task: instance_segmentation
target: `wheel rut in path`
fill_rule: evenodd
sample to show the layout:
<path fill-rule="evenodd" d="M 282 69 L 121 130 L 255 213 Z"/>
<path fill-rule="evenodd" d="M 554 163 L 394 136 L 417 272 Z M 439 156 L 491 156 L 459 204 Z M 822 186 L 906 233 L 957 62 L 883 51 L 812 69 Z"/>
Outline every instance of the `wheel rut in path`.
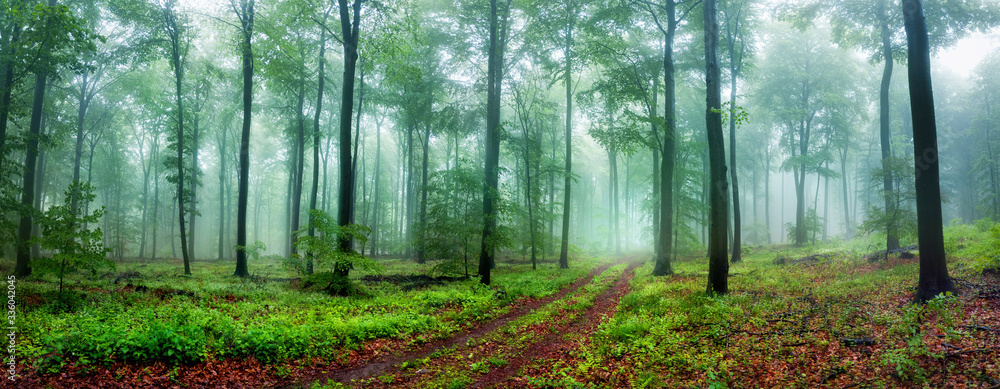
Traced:
<path fill-rule="evenodd" d="M 530 299 L 526 303 L 518 305 L 505 314 L 493 320 L 477 324 L 475 327 L 462 331 L 448 338 L 427 343 L 412 351 L 399 355 L 390 355 L 372 359 L 362 359 L 352 364 L 326 374 L 316 375 L 288 385 L 288 387 L 308 387 L 313 382 L 325 382 L 329 379 L 343 383 L 378 376 L 400 364 L 409 360 L 425 358 L 439 350 L 465 344 L 470 339 L 478 338 L 490 333 L 506 324 L 567 295 L 574 292 L 590 282 L 597 276 L 614 264 L 604 264 L 593 269 L 586 275 L 580 277 L 571 284 L 548 296 L 537 299 Z"/>
<path fill-rule="evenodd" d="M 580 345 L 580 341 L 589 339 L 603 320 L 612 317 L 617 310 L 620 298 L 629 292 L 629 281 L 634 277 L 634 269 L 642 263 L 632 262 L 617 279 L 613 285 L 595 297 L 592 306 L 585 312 L 568 323 L 556 325 L 547 329 L 549 333 L 541 340 L 527 348 L 519 355 L 510 359 L 508 364 L 501 367 L 491 368 L 487 374 L 479 376 L 471 387 L 476 388 L 522 387 L 523 383 L 516 384 L 513 380 L 517 378 L 522 370 L 532 366 L 535 361 L 547 359 L 566 359 Z M 578 336 L 568 341 L 563 335 L 574 334 Z"/>

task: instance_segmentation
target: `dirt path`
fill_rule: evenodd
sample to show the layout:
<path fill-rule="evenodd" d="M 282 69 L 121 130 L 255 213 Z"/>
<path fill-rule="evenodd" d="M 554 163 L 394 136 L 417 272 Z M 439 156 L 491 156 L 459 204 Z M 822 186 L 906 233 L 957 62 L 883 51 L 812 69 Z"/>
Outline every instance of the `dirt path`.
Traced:
<path fill-rule="evenodd" d="M 309 387 L 313 381 L 323 383 L 330 379 L 343 383 L 378 376 L 388 372 L 397 370 L 397 366 L 404 362 L 427 357 L 439 350 L 464 345 L 471 339 L 480 338 L 513 321 L 537 309 L 578 290 L 607 269 L 613 265 L 607 264 L 596 268 L 554 294 L 538 299 L 531 299 L 513 308 L 507 313 L 491 321 L 481 323 L 472 328 L 458 333 L 448 338 L 425 344 L 414 350 L 396 355 L 389 355 L 373 358 L 364 358 L 357 360 L 351 365 L 310 377 L 287 386 L 291 388 Z"/>
<path fill-rule="evenodd" d="M 572 352 L 579 346 L 579 342 L 588 339 L 602 322 L 613 316 L 617 309 L 620 298 L 629 292 L 629 282 L 633 276 L 633 270 L 640 264 L 633 261 L 612 286 L 595 297 L 592 306 L 585 312 L 571 321 L 563 323 L 544 323 L 538 326 L 538 330 L 548 331 L 547 335 L 541 340 L 533 344 L 521 354 L 511 359 L 507 365 L 491 369 L 488 373 L 477 378 L 473 387 L 478 388 L 507 387 L 520 387 L 524 384 L 514 384 L 514 380 L 537 361 L 547 359 L 569 359 Z"/>

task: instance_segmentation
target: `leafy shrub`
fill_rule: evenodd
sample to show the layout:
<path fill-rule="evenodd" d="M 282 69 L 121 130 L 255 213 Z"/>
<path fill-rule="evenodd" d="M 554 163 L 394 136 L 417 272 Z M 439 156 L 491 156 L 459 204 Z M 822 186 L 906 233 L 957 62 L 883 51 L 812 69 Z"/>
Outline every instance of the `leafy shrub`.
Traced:
<path fill-rule="evenodd" d="M 104 212 L 104 206 L 90 214 L 81 214 L 81 207 L 95 198 L 93 193 L 94 189 L 90 184 L 75 182 L 65 191 L 65 204 L 51 207 L 37 218 L 37 222 L 42 228 L 42 236 L 33 240 L 44 248 L 57 251 L 53 256 L 36 258 L 32 263 L 40 274 L 54 274 L 59 280 L 60 293 L 62 291 L 64 277 L 79 270 L 88 270 L 93 277 L 100 270 L 105 268 L 114 269 L 114 263 L 107 259 L 106 254 L 111 251 L 103 247 L 101 242 L 103 235 L 100 228 L 89 230 L 80 228 L 87 223 L 97 223 Z"/>

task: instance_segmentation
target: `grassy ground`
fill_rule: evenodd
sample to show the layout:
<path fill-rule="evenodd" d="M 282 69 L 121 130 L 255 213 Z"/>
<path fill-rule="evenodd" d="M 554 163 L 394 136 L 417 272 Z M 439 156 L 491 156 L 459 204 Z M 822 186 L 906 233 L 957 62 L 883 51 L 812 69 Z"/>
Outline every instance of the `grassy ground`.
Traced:
<path fill-rule="evenodd" d="M 945 229 L 950 271 L 960 289 L 959 296 L 944 296 L 923 307 L 910 304 L 918 270 L 917 258 L 866 259 L 883 238 L 877 236 L 845 242 L 828 242 L 806 247 L 777 246 L 745 248 L 743 262 L 730 266 L 730 295 L 715 297 L 706 295 L 707 260 L 687 257 L 675 262 L 675 276 L 651 278 L 652 263 L 626 266 L 624 258 L 578 259 L 568 271 L 547 263 L 532 272 L 529 265 L 499 263 L 492 288 L 481 287 L 475 279 L 438 282 L 392 278 L 396 275 L 427 274 L 433 266 L 385 259 L 380 281 L 367 282 L 363 271 L 351 272 L 360 296 L 336 297 L 303 288 L 306 283 L 272 256 L 250 264 L 255 276 L 242 280 L 231 276 L 233 262 L 194 261 L 192 276 L 183 276 L 179 260 L 123 261 L 115 271 L 93 277 L 77 274 L 67 280 L 67 291 L 59 295 L 54 279 L 32 279 L 17 282 L 18 373 L 32 385 L 72 387 L 74 382 L 102 379 L 127 385 L 213 387 L 228 373 L 236 386 L 259 387 L 297 382 L 323 388 L 339 386 L 457 388 L 470 386 L 691 388 L 768 387 L 892 388 L 897 387 L 1000 388 L 1000 282 L 995 275 L 982 275 L 983 262 L 1000 243 L 984 226 L 953 226 Z M 523 303 L 551 295 L 580 279 L 579 288 L 464 344 L 443 348 L 362 381 L 312 385 L 315 378 L 390 354 L 432 345 L 481 324 L 491 322 Z M 220 376 L 198 378 L 188 371 L 207 371 Z M 648 253 L 633 255 L 632 262 L 651 257 Z M 239 381 L 251 371 L 253 379 Z"/>

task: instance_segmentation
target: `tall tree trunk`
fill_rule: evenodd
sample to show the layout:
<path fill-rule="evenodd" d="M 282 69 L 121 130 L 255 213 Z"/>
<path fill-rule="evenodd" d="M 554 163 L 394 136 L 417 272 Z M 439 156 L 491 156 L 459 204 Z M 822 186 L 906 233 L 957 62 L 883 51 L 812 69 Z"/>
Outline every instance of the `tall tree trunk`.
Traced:
<path fill-rule="evenodd" d="M 293 248 L 292 245 L 292 207 L 296 176 L 297 158 L 298 152 L 297 150 L 298 146 L 295 141 L 292 141 L 292 146 L 288 162 L 288 179 L 286 187 L 285 206 L 284 235 L 282 235 L 285 248 L 286 256 L 291 256 Z"/>
<path fill-rule="evenodd" d="M 567 30 L 564 51 L 565 64 L 564 70 L 566 105 L 566 128 L 565 141 L 566 145 L 565 160 L 563 212 L 562 218 L 561 243 L 559 265 L 561 269 L 568 268 L 568 249 L 571 200 L 572 164 L 572 91 L 573 87 L 572 80 L 572 62 L 573 58 L 572 51 L 576 10 L 574 6 L 574 1 L 567 1 Z M 492 10 L 495 15 L 495 0 L 491 0 Z M 495 31 L 491 31 L 491 44 L 493 37 Z"/>
<path fill-rule="evenodd" d="M 73 182 L 79 182 L 80 178 L 80 167 L 82 158 L 84 138 L 84 128 L 86 113 L 89 107 L 90 99 L 87 92 L 89 83 L 89 74 L 88 70 L 84 69 L 81 75 L 81 82 L 79 99 L 80 103 L 77 114 L 76 144 L 75 149 L 73 171 Z M 78 207 L 78 200 L 75 195 L 71 201 L 71 210 L 76 211 Z"/>
<path fill-rule="evenodd" d="M 736 263 L 741 261 L 741 217 L 736 155 L 736 114 L 737 80 L 742 67 L 736 55 L 735 49 L 736 43 L 731 26 L 733 21 L 726 24 L 726 29 L 730 62 L 730 105 L 729 109 L 730 161 L 729 171 L 732 184 L 733 226 L 731 262 Z M 737 18 L 734 23 L 738 23 L 738 15 L 726 15 Z"/>
<path fill-rule="evenodd" d="M 661 196 L 661 189 L 660 184 L 661 178 L 660 153 L 662 149 L 659 144 L 655 144 L 652 148 L 652 189 L 654 202 L 658 200 Z M 659 233 L 661 216 L 657 204 L 654 208 L 652 221 L 653 233 L 654 262 L 658 257 L 658 253 L 661 247 L 659 243 L 661 238 Z M 650 108 L 650 117 L 657 115 L 658 105 L 659 77 L 654 77 L 652 93 L 652 104 Z M 656 140 L 660 140 L 658 128 L 654 121 L 651 125 L 652 139 Z"/>
<path fill-rule="evenodd" d="M 199 174 L 198 162 L 199 134 L 200 130 L 199 125 L 199 111 L 195 111 L 192 118 L 192 132 L 191 165 L 190 213 L 189 230 L 191 237 L 188 241 L 188 253 L 193 259 L 195 256 L 195 241 L 197 236 L 196 229 L 196 220 L 198 216 L 197 208 L 197 188 L 199 184 L 198 176 Z M 196 89 L 195 100 L 199 99 L 199 93 Z"/>
<path fill-rule="evenodd" d="M 43 70 L 37 73 L 35 83 L 31 117 L 29 125 L 29 132 L 26 143 L 24 172 L 22 180 L 23 186 L 21 204 L 26 209 L 31 209 L 35 195 L 35 171 L 39 147 L 39 141 L 46 85 L 47 72 Z M 16 256 L 15 275 L 19 277 L 25 277 L 31 274 L 30 262 L 31 258 L 29 243 L 31 237 L 32 213 L 25 212 L 20 216 L 18 239 L 16 247 Z"/>
<path fill-rule="evenodd" d="M 616 147 L 612 147 L 609 151 L 609 158 L 611 165 L 611 175 L 610 188 L 611 194 L 610 198 L 612 207 L 608 208 L 612 215 L 613 226 L 609 226 L 614 228 L 615 251 L 616 255 L 621 255 L 620 220 L 619 191 L 618 175 L 617 152 Z"/>
<path fill-rule="evenodd" d="M 241 35 L 242 43 L 241 48 L 243 79 L 243 117 L 240 146 L 239 159 L 240 168 L 239 172 L 237 216 L 237 244 L 240 248 L 236 253 L 236 267 L 234 275 L 240 277 L 249 277 L 246 248 L 247 244 L 246 233 L 249 179 L 249 152 L 252 117 L 253 79 L 253 63 L 252 38 L 255 12 L 254 11 L 255 0 L 242 0 L 240 4 L 242 12 L 238 12 L 241 25 Z"/>
<path fill-rule="evenodd" d="M 317 209 L 317 201 L 319 185 L 319 172 L 321 163 L 319 150 L 320 148 L 320 117 L 322 110 L 323 95 L 325 87 L 325 50 L 326 42 L 325 29 L 321 29 L 320 48 L 318 55 L 318 67 L 317 96 L 313 127 L 313 175 L 311 192 L 308 237 L 315 237 L 315 222 L 313 214 Z M 306 255 L 306 274 L 313 274 L 313 256 L 311 252 Z"/>
<path fill-rule="evenodd" d="M 413 134 L 416 124 L 411 120 L 407 128 L 406 143 L 407 160 L 404 175 L 405 181 L 405 195 L 404 199 L 405 211 L 405 222 L 400 224 L 402 229 L 405 226 L 406 231 L 404 243 L 405 249 L 405 254 L 404 258 L 409 259 L 411 258 L 413 221 L 413 197 L 413 173 L 414 167 L 413 160 Z"/>
<path fill-rule="evenodd" d="M 35 171 L 35 194 L 34 198 L 33 209 L 38 210 L 42 210 L 42 202 L 45 192 L 45 176 L 46 158 L 47 154 L 45 149 L 39 149 L 37 164 Z M 40 136 L 45 138 L 46 132 L 46 124 L 48 115 L 43 112 L 41 123 Z M 37 258 L 41 256 L 40 249 L 40 244 L 36 242 L 31 248 L 31 254 L 32 258 Z M 32 223 L 32 230 L 31 235 L 36 237 L 40 235 L 40 227 L 38 223 Z M 50 91 L 51 83 L 46 88 L 46 95 Z"/>
<path fill-rule="evenodd" d="M 718 61 L 718 37 L 717 0 L 706 0 L 703 5 L 704 9 L 706 72 L 707 98 L 706 123 L 710 164 L 710 225 L 708 294 L 726 294 L 728 290 L 727 278 L 728 274 L 727 242 L 728 206 L 726 175 L 725 151 L 721 120 L 721 92 L 720 85 L 721 73 Z"/>
<path fill-rule="evenodd" d="M 654 276 L 670 275 L 674 273 L 672 267 L 672 252 L 674 221 L 674 209 L 673 188 L 675 161 L 676 135 L 676 98 L 675 71 L 673 57 L 673 42 L 676 29 L 676 6 L 673 0 L 665 0 L 665 8 L 668 25 L 664 32 L 663 61 L 665 94 L 664 95 L 664 116 L 666 125 L 663 140 L 659 186 L 660 197 L 659 210 L 659 245 L 657 251 L 657 257 L 653 272 Z"/>
<path fill-rule="evenodd" d="M 371 240 L 371 256 L 376 257 L 378 254 L 379 232 L 380 234 L 379 223 L 380 199 L 381 163 L 381 130 L 382 120 L 381 116 L 376 122 L 376 145 L 375 166 L 373 190 L 374 194 L 373 207 L 371 222 L 372 233 Z"/>
<path fill-rule="evenodd" d="M 841 174 L 843 197 L 844 201 L 843 205 L 844 211 L 845 235 L 845 240 L 851 239 L 853 235 L 850 218 L 850 208 L 849 206 L 850 202 L 848 191 L 846 167 L 848 147 L 845 143 L 845 147 L 841 151 Z"/>
<path fill-rule="evenodd" d="M 497 0 L 490 0 L 490 41 L 488 50 L 487 93 L 487 117 L 485 143 L 485 180 L 483 200 L 484 224 L 479 265 L 480 283 L 490 286 L 491 280 L 491 270 L 494 264 L 497 216 L 495 204 L 500 194 L 498 187 L 499 138 L 501 91 L 503 72 L 503 60 L 510 0 L 507 0 L 501 15 L 498 11 Z M 563 239 L 564 245 L 563 251 L 565 254 L 566 235 Z M 564 224 L 564 231 L 569 227 Z"/>
<path fill-rule="evenodd" d="M 765 217 L 765 225 L 767 232 L 767 243 L 772 244 L 772 232 L 770 220 L 770 146 L 765 149 L 765 162 L 764 173 L 765 197 L 764 195 L 765 205 L 764 209 Z"/>
<path fill-rule="evenodd" d="M 15 55 L 14 48 L 17 47 L 22 29 L 22 25 L 12 23 L 10 32 L 2 35 L 4 40 L 0 49 L 0 81 L 0 167 L 4 163 L 6 138 L 11 98 L 14 87 L 14 72 L 15 68 L 14 61 Z"/>
<path fill-rule="evenodd" d="M 427 203 L 428 181 L 428 161 L 429 143 L 431 130 L 429 122 L 425 124 L 425 134 L 423 142 L 422 172 L 421 185 L 420 216 L 420 229 L 418 243 L 418 263 L 423 263 L 426 261 L 425 252 L 425 243 L 427 223 Z"/>
<path fill-rule="evenodd" d="M 878 11 L 881 31 L 882 49 L 884 68 L 880 86 L 880 128 L 881 154 L 883 170 L 883 186 L 886 215 L 893 215 L 890 223 L 887 227 L 887 250 L 893 250 L 899 248 L 899 242 L 896 230 L 896 213 L 892 194 L 893 190 L 893 173 L 888 164 L 891 153 L 890 144 L 891 140 L 890 131 L 890 99 L 889 92 L 893 67 L 893 56 L 891 42 L 892 37 L 887 14 L 885 7 L 888 0 L 880 0 Z"/>
<path fill-rule="evenodd" d="M 148 219 L 149 195 L 149 179 L 152 168 L 156 163 L 155 155 L 158 142 L 158 138 L 152 137 L 152 145 L 150 158 L 148 163 L 144 158 L 140 158 L 143 165 L 143 180 L 142 211 L 141 226 L 140 243 L 139 258 L 145 258 L 146 246 L 149 218 Z"/>
<path fill-rule="evenodd" d="M 301 205 L 303 182 L 305 151 L 306 146 L 305 139 L 305 116 L 304 111 L 305 91 L 304 87 L 305 83 L 305 75 L 300 78 L 301 83 L 297 95 L 297 109 L 296 113 L 297 119 L 297 138 L 295 177 L 296 175 L 292 197 L 291 226 L 291 242 L 292 246 L 290 251 L 293 256 L 297 253 L 297 249 L 295 245 L 298 235 L 298 231 L 300 227 Z M 305 67 L 304 63 L 299 66 Z"/>
<path fill-rule="evenodd" d="M 220 153 L 219 188 L 219 204 L 218 213 L 219 217 L 218 236 L 218 241 L 217 260 L 221 261 L 224 257 L 225 238 L 226 234 L 225 225 L 226 218 L 225 197 L 225 176 L 227 172 L 226 164 L 227 156 L 227 141 L 226 139 L 228 131 L 226 128 L 221 131 L 221 139 L 219 142 Z"/>
<path fill-rule="evenodd" d="M 349 10 L 346 0 L 338 0 L 342 34 L 344 66 L 341 110 L 340 121 L 340 135 L 339 153 L 340 161 L 338 215 L 338 225 L 344 228 L 350 224 L 353 216 L 354 210 L 353 186 L 355 181 L 352 160 L 351 122 L 354 103 L 354 88 L 356 68 L 358 57 L 358 35 L 360 18 L 361 0 L 355 0 Z M 353 237 L 347 233 L 341 233 L 339 237 L 339 250 L 345 253 L 351 252 Z M 335 273 L 346 277 L 350 269 L 347 263 L 338 263 L 335 267 Z M 353 21 L 350 14 L 353 10 Z"/>
<path fill-rule="evenodd" d="M 158 219 L 159 199 L 159 183 L 160 179 L 159 174 L 159 170 L 160 164 L 156 162 L 158 159 L 158 148 L 154 148 L 154 151 L 151 155 L 151 162 L 154 171 L 153 176 L 154 183 L 153 202 L 153 213 L 151 219 L 153 221 L 151 249 L 150 254 L 150 259 L 155 261 L 158 236 L 158 228 L 160 224 Z M 158 139 L 159 134 L 156 135 Z"/>
<path fill-rule="evenodd" d="M 524 140 L 524 151 L 523 156 L 526 169 L 526 183 L 525 187 L 529 227 L 529 234 L 531 246 L 531 262 L 533 271 L 537 269 L 536 256 L 536 237 L 534 213 L 532 201 L 532 195 L 530 163 L 530 143 L 528 125 L 522 125 Z"/>
<path fill-rule="evenodd" d="M 939 160 L 931 76 L 928 38 L 921 1 L 917 0 L 902 0 L 904 18 L 908 49 L 908 76 L 912 118 L 916 180 L 915 179 L 918 224 L 918 235 L 920 254 L 920 265 L 918 286 L 915 300 L 922 304 L 942 293 L 956 291 L 948 273 L 943 240 L 943 221 L 941 211 L 941 202 L 939 176 Z"/>

